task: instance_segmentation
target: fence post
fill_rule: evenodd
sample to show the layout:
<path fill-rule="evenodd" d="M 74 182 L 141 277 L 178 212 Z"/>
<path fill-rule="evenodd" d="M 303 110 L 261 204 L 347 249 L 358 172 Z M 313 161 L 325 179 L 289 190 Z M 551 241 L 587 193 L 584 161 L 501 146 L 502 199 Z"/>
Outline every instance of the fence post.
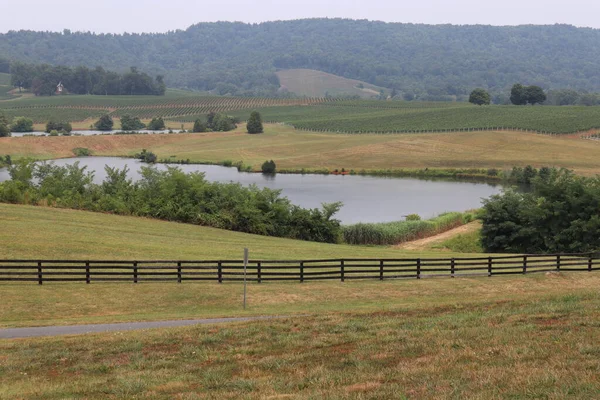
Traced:
<path fill-rule="evenodd" d="M 90 284 L 91 279 L 90 272 L 90 264 L 88 260 L 86 263 L 86 284 Z"/>
<path fill-rule="evenodd" d="M 304 281 L 304 262 L 301 261 L 300 264 L 300 282 L 303 283 Z"/>
<path fill-rule="evenodd" d="M 38 284 L 41 285 L 43 284 L 42 267 L 42 263 L 40 262 L 38 262 Z"/>
<path fill-rule="evenodd" d="M 261 269 L 261 261 L 257 262 L 257 282 L 260 283 L 262 282 Z"/>
<path fill-rule="evenodd" d="M 180 283 L 182 282 L 182 271 L 181 262 L 178 262 L 177 265 L 177 282 Z"/>
<path fill-rule="evenodd" d="M 488 276 L 491 277 L 492 275 L 492 257 L 488 257 Z"/>
<path fill-rule="evenodd" d="M 561 265 L 561 255 L 559 255 L 561 254 L 557 255 L 557 271 L 560 271 Z"/>
<path fill-rule="evenodd" d="M 384 277 L 384 261 L 382 260 L 380 260 L 380 266 L 379 277 L 380 281 L 383 281 Z"/>
<path fill-rule="evenodd" d="M 340 269 L 340 274 L 341 272 L 340 278 L 341 276 L 341 282 L 344 282 L 345 280 L 345 275 L 344 260 L 341 260 Z"/>
<path fill-rule="evenodd" d="M 451 260 L 451 277 L 454 278 L 455 272 L 455 260 L 453 257 Z"/>
<path fill-rule="evenodd" d="M 222 283 L 223 282 L 222 273 L 222 264 L 220 260 L 218 263 L 218 283 Z"/>
<path fill-rule="evenodd" d="M 419 257 L 417 260 L 417 279 L 421 279 L 421 260 Z"/>
<path fill-rule="evenodd" d="M 527 272 L 527 257 L 525 254 L 523 257 L 523 274 L 526 274 Z"/>
<path fill-rule="evenodd" d="M 133 262 L 133 267 L 134 279 L 134 283 L 138 283 L 138 275 L 137 262 Z"/>
<path fill-rule="evenodd" d="M 593 259 L 593 253 L 591 253 L 589 254 L 588 265 L 588 271 L 590 272 L 592 271 Z"/>

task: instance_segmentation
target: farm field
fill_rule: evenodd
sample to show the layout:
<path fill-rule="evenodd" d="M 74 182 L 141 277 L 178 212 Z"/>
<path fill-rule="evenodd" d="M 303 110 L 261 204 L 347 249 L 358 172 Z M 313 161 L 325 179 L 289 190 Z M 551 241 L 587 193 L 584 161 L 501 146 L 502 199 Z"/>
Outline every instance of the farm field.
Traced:
<path fill-rule="evenodd" d="M 297 132 L 291 127 L 274 124 L 266 125 L 266 133 L 259 135 L 245 135 L 245 125 L 241 124 L 236 131 L 223 133 L 152 135 L 0 138 L 1 153 L 10 154 L 14 157 L 31 157 L 42 159 L 72 157 L 74 147 L 89 148 L 95 156 L 126 156 L 135 154 L 144 148 L 157 154 L 159 159 L 186 160 L 197 162 L 221 162 L 225 160 L 241 161 L 257 170 L 265 160 L 274 159 L 279 169 L 300 170 L 346 169 L 351 170 L 381 171 L 402 169 L 495 168 L 502 169 L 528 165 L 566 167 L 584 175 L 600 174 L 600 165 L 597 160 L 600 142 L 567 137 L 550 136 L 518 132 L 469 132 L 387 135 L 367 134 L 363 135 Z"/>
<path fill-rule="evenodd" d="M 340 94 L 353 95 L 357 95 L 363 98 L 369 98 L 379 95 L 382 88 L 386 93 L 390 90 L 357 80 L 346 78 L 332 74 L 316 70 L 306 69 L 288 69 L 276 72 L 282 87 L 300 96 L 315 97 L 326 97 L 326 95 L 335 96 Z"/>
<path fill-rule="evenodd" d="M 24 96 L 20 98 L 0 101 L 0 110 L 9 117 L 24 116 L 32 118 L 38 127 L 52 119 L 76 122 L 86 121 L 81 127 L 86 128 L 101 114 L 108 113 L 115 118 L 128 114 L 144 119 L 163 117 L 179 128 L 181 122 L 189 123 L 199 118 L 203 118 L 211 111 L 231 114 L 245 121 L 251 110 L 258 110 L 265 121 L 282 122 L 303 130 L 356 133 L 406 133 L 440 131 L 501 129 L 528 130 L 550 133 L 571 133 L 600 128 L 600 107 L 568 106 L 475 106 L 468 103 L 359 100 L 337 100 L 318 97 L 279 99 L 222 97 L 170 89 L 165 96 L 92 96 L 78 95 L 43 97 Z"/>

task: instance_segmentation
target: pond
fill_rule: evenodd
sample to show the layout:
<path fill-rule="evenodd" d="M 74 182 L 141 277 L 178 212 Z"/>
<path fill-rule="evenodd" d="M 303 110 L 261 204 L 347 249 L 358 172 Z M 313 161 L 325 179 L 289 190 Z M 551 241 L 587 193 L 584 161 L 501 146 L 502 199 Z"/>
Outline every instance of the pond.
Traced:
<path fill-rule="evenodd" d="M 123 132 L 120 130 L 102 131 L 92 130 L 73 130 L 70 135 L 77 136 L 84 136 L 107 135 L 113 135 L 119 132 Z M 27 132 L 23 133 L 17 132 L 12 132 L 11 135 L 13 137 L 36 136 L 44 136 L 49 135 L 45 132 L 41 131 L 36 131 L 32 132 Z M 167 130 L 156 131 L 144 130 L 138 130 L 137 133 L 140 134 L 166 134 L 170 132 Z M 177 131 L 172 131 L 175 133 L 179 133 L 178 129 Z"/>
<path fill-rule="evenodd" d="M 280 174 L 269 176 L 258 173 L 238 172 L 236 168 L 208 165 L 176 165 L 185 172 L 204 172 L 208 181 L 229 182 L 236 182 L 246 185 L 254 184 L 258 186 L 282 190 L 282 195 L 286 196 L 294 204 L 307 208 L 318 208 L 323 203 L 342 201 L 344 205 L 336 217 L 346 224 L 361 222 L 384 222 L 402 220 L 404 216 L 415 213 L 424 218 L 430 218 L 447 211 L 462 211 L 480 207 L 482 199 L 501 192 L 502 186 L 493 184 L 450 181 L 433 181 L 408 178 L 404 178 L 339 175 L 293 174 Z M 134 159 L 110 157 L 86 157 L 55 160 L 56 165 L 65 165 L 79 161 L 81 166 L 87 166 L 89 171 L 95 171 L 95 181 L 100 184 L 105 177 L 104 165 L 123 169 L 126 165 L 130 170 L 129 176 L 133 179 L 140 179 L 139 168 L 144 164 Z M 7 171 L 0 169 L 0 182 L 9 178 Z M 166 169 L 164 164 L 156 164 L 157 168 Z"/>

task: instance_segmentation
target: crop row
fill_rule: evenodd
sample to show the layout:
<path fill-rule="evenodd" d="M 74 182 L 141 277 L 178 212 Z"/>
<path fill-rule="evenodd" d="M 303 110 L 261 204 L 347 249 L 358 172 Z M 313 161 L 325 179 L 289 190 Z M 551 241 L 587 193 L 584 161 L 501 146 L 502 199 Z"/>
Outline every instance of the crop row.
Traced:
<path fill-rule="evenodd" d="M 60 109 L 46 108 L 34 108 L 30 109 L 4 109 L 0 111 L 10 119 L 20 116 L 30 117 L 36 123 L 45 123 L 51 120 L 75 122 L 76 121 L 82 121 L 89 118 L 97 118 L 110 111 L 101 109 L 74 109 L 64 108 Z"/>

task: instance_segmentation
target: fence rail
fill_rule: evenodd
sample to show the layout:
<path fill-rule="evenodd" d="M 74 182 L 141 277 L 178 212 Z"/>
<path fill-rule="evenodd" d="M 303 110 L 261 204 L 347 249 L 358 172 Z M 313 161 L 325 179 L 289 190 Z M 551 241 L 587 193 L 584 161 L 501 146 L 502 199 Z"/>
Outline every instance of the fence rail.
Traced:
<path fill-rule="evenodd" d="M 88 284 L 94 282 L 168 282 L 209 281 L 221 283 L 243 281 L 245 275 L 248 282 L 291 281 L 302 282 L 322 280 L 338 280 L 343 281 L 361 279 L 381 280 L 398 279 L 417 279 L 437 277 L 486 276 L 562 271 L 585 271 L 590 272 L 600 270 L 600 255 L 593 253 L 577 254 L 529 255 L 461 258 L 409 258 L 387 259 L 332 259 L 310 260 L 250 260 L 244 275 L 243 260 L 157 261 L 79 260 L 0 260 L 0 282 L 30 282 L 40 284 L 47 282 L 84 282 Z"/>

